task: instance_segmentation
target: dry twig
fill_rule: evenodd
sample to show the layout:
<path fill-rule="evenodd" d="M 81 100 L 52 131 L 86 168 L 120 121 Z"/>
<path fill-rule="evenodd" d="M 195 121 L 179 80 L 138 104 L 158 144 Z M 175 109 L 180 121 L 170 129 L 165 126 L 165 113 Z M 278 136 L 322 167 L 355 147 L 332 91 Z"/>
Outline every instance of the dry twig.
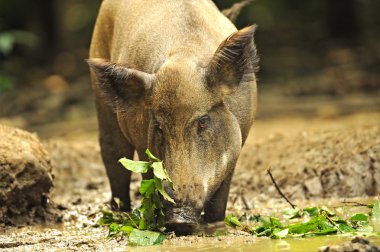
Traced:
<path fill-rule="evenodd" d="M 290 201 L 282 192 L 281 190 L 274 179 L 274 178 L 269 168 L 267 171 L 267 172 L 271 179 L 273 184 L 274 184 L 275 187 L 279 194 L 290 204 L 293 209 L 295 209 L 296 205 L 295 205 L 291 202 Z"/>
<path fill-rule="evenodd" d="M 245 207 L 245 211 L 246 210 L 252 209 L 251 208 L 246 199 L 244 195 L 244 190 L 242 190 L 240 195 L 241 197 L 241 199 Z"/>
<path fill-rule="evenodd" d="M 347 201 L 345 200 L 340 203 L 351 205 L 349 206 L 363 206 L 367 207 L 369 205 L 358 202 L 352 201 Z"/>

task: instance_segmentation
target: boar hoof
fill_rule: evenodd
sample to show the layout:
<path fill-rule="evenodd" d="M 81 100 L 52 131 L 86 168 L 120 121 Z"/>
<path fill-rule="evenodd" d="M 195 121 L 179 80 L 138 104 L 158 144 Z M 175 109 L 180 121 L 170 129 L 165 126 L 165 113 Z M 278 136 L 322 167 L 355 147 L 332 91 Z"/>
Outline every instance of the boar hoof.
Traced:
<path fill-rule="evenodd" d="M 111 209 L 115 211 L 120 211 L 129 212 L 131 211 L 130 202 L 128 201 L 116 201 L 114 197 L 110 200 Z"/>

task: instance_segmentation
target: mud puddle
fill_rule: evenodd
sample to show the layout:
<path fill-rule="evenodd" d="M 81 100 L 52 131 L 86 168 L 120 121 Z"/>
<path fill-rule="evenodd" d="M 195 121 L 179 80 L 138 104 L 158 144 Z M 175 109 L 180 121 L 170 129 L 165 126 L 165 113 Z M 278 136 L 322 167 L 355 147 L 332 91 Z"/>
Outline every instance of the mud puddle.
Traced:
<path fill-rule="evenodd" d="M 294 239 L 283 239 L 275 240 L 268 238 L 250 238 L 240 237 L 236 238 L 226 237 L 222 237 L 210 239 L 207 239 L 186 245 L 165 245 L 150 247 L 141 247 L 127 248 L 127 251 L 155 251 L 159 252 L 164 251 L 176 251 L 180 252 L 195 251 L 220 251 L 233 252 L 237 251 L 278 252 L 284 252 L 289 251 L 293 252 L 316 251 L 321 247 L 324 246 L 338 245 L 350 241 L 353 237 L 330 236 L 325 237 L 304 238 Z M 373 245 L 380 246 L 380 238 L 376 237 L 367 238 Z"/>
<path fill-rule="evenodd" d="M 26 228 L 15 230 L 9 230 L 5 233 L 0 235 L 0 251 L 105 251 L 155 251 L 159 252 L 168 251 L 176 251 L 180 252 L 193 251 L 257 251 L 270 252 L 287 251 L 291 252 L 316 251 L 323 246 L 339 245 L 352 240 L 353 236 L 342 236 L 336 235 L 308 238 L 274 239 L 257 237 L 242 233 L 236 232 L 221 236 L 215 237 L 209 237 L 189 236 L 170 238 L 164 241 L 164 245 L 143 247 L 132 247 L 128 246 L 125 240 L 117 239 L 106 239 L 106 230 L 102 228 L 86 228 L 81 230 L 57 226 L 53 228 L 39 227 Z M 380 247 L 380 237 L 367 237 L 371 244 Z"/>

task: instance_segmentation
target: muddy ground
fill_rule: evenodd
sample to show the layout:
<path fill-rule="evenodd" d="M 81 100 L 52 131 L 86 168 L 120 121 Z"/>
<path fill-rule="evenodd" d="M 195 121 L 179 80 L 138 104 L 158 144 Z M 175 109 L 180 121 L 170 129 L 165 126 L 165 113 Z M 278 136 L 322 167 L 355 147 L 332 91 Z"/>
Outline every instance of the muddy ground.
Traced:
<path fill-rule="evenodd" d="M 239 214 L 245 213 L 265 213 L 274 212 L 289 206 L 280 197 L 271 182 L 266 170 L 270 168 L 279 185 L 296 205 L 314 205 L 321 202 L 328 205 L 338 205 L 342 199 L 353 198 L 358 201 L 365 201 L 379 197 L 380 190 L 380 95 L 363 96 L 357 95 L 342 98 L 330 97 L 309 97 L 294 99 L 264 95 L 260 99 L 259 115 L 245 145 L 237 166 L 232 184 L 227 211 Z M 54 181 L 54 188 L 51 199 L 57 206 L 62 217 L 62 223 L 43 226 L 23 227 L 2 227 L 0 233 L 0 250 L 13 251 L 73 250 L 125 251 L 126 241 L 119 239 L 106 240 L 107 228 L 93 226 L 101 216 L 101 210 L 106 209 L 110 194 L 107 178 L 100 158 L 96 132 L 96 119 L 92 112 L 88 117 L 76 120 L 36 125 L 31 125 L 28 129 L 38 132 L 52 158 Z M 171 248 L 203 242 L 209 246 L 219 246 L 221 242 L 225 244 L 242 243 L 255 243 L 257 238 L 232 230 L 227 230 L 228 236 L 206 238 L 197 236 L 173 237 L 164 242 Z M 134 175 L 132 186 L 134 203 L 136 204 L 137 190 L 140 178 Z M 0 119 L 0 122 L 18 126 L 20 117 Z M 220 224 L 213 228 L 225 228 Z"/>

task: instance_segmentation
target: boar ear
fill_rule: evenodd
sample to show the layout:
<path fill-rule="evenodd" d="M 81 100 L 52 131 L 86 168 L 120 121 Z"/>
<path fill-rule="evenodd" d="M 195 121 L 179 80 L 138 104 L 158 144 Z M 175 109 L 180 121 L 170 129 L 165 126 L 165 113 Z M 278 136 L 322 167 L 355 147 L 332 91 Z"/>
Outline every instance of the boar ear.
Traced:
<path fill-rule="evenodd" d="M 154 75 L 143 72 L 133 69 L 131 69 L 119 64 L 113 63 L 103 59 L 89 59 L 87 62 L 94 73 L 99 87 L 102 93 L 101 94 L 105 99 L 107 103 L 116 109 L 118 106 L 120 110 L 124 106 L 144 97 L 147 91 L 151 88 L 154 77 Z"/>
<path fill-rule="evenodd" d="M 225 95 L 229 94 L 235 91 L 240 84 L 241 83 L 255 80 L 255 73 L 258 69 L 258 61 L 259 61 L 253 37 L 256 27 L 255 25 L 244 28 L 234 33 L 222 42 L 216 51 L 207 69 L 207 81 L 209 86 L 212 90 L 219 89 L 218 91 Z"/>

